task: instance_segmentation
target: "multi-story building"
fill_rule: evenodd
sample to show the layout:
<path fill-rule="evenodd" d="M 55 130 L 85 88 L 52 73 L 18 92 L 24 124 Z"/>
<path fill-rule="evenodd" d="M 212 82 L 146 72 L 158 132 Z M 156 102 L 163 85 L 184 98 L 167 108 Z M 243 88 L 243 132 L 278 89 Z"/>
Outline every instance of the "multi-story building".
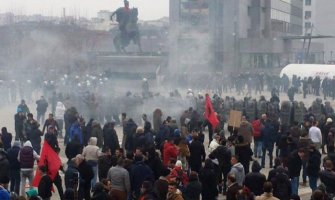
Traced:
<path fill-rule="evenodd" d="M 334 15 L 335 1 L 333 0 L 304 0 L 304 28 L 305 34 L 318 35 L 335 36 L 335 27 L 331 24 L 335 24 L 335 19 Z M 323 44 L 324 44 L 325 60 L 326 62 L 330 62 L 335 63 L 335 39 L 331 38 L 326 39 L 317 40 Z"/>
<path fill-rule="evenodd" d="M 208 68 L 208 66 L 217 70 L 224 68 L 261 68 L 282 67 L 288 63 L 301 62 L 301 53 L 303 50 L 303 43 L 295 36 L 302 36 L 304 32 L 303 27 L 304 14 L 303 5 L 303 0 L 170 0 L 170 66 L 188 69 L 197 68 Z M 323 62 L 323 46 L 313 42 L 310 47 L 310 54 L 314 55 L 312 62 Z"/>

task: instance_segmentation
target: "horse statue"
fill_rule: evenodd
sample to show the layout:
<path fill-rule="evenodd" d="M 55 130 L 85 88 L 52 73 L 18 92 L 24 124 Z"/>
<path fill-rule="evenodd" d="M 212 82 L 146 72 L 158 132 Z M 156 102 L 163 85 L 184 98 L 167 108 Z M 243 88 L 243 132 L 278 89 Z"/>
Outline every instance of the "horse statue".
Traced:
<path fill-rule="evenodd" d="M 130 43 L 132 41 L 139 47 L 139 51 L 142 52 L 139 29 L 137 24 L 138 20 L 138 10 L 137 8 L 127 9 L 124 7 L 122 7 L 118 9 L 112 14 L 111 18 L 111 20 L 115 14 L 116 16 L 116 20 L 119 24 L 119 33 L 115 36 L 113 40 L 114 46 L 117 52 L 122 53 L 120 52 L 126 53 L 126 49 L 125 49 Z"/>

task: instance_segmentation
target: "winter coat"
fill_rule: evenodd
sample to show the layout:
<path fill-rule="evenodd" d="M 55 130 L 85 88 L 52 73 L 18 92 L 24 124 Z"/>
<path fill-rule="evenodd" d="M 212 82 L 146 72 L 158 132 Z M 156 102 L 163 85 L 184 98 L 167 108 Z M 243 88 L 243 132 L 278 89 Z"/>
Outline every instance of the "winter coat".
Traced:
<path fill-rule="evenodd" d="M 326 192 L 328 193 L 335 194 L 335 186 L 334 188 L 335 182 L 335 172 L 330 170 L 324 169 L 326 170 L 322 170 L 319 174 L 320 179 L 321 183 L 323 183 L 326 187 Z"/>
<path fill-rule="evenodd" d="M 68 167 L 65 173 L 64 179 L 65 185 L 65 187 L 68 188 L 76 189 L 74 184 L 77 180 L 79 185 L 82 180 L 81 176 L 80 176 L 78 168 L 74 165 L 73 161 L 69 161 L 68 163 Z M 79 174 L 79 178 L 78 176 Z"/>
<path fill-rule="evenodd" d="M 0 177 L 8 176 L 9 175 L 10 167 L 10 162 L 9 162 L 7 153 L 3 150 L 1 148 L 0 153 Z"/>
<path fill-rule="evenodd" d="M 215 200 L 218 195 L 217 184 L 217 178 L 215 173 L 213 169 L 211 168 L 204 168 L 200 170 L 199 175 L 199 179 L 202 185 L 202 190 L 201 195 L 202 193 L 202 198 L 208 200 Z"/>
<path fill-rule="evenodd" d="M 55 119 L 58 120 L 63 120 L 64 118 L 65 111 L 66 109 L 63 103 L 61 102 L 57 102 L 57 103 L 55 111 Z"/>
<path fill-rule="evenodd" d="M 50 198 L 52 195 L 51 191 L 52 189 L 52 185 L 53 183 L 50 177 L 46 174 L 44 175 L 43 175 L 39 183 L 38 188 L 38 195 L 43 199 Z"/>
<path fill-rule="evenodd" d="M 238 130 L 238 135 L 241 135 L 243 137 L 243 141 L 246 143 L 252 143 L 253 133 L 254 130 L 253 129 L 252 125 L 247 121 L 242 121 L 240 126 Z"/>
<path fill-rule="evenodd" d="M 21 169 L 33 169 L 34 163 L 35 160 L 39 160 L 40 157 L 39 156 L 33 149 L 31 142 L 29 140 L 25 142 L 23 146 L 20 150 L 18 157 L 18 161 L 19 159 Z"/>
<path fill-rule="evenodd" d="M 100 156 L 98 162 L 98 174 L 99 180 L 105 179 L 107 177 L 109 169 L 112 167 L 112 156 L 108 155 L 102 155 L 104 156 Z"/>
<path fill-rule="evenodd" d="M 46 133 L 44 138 L 53 149 L 55 152 L 59 152 L 60 150 L 60 149 L 57 138 L 56 134 L 48 132 L 49 133 Z"/>
<path fill-rule="evenodd" d="M 79 144 L 83 144 L 84 140 L 83 142 L 83 136 L 81 128 L 79 123 L 77 122 L 73 123 L 70 127 L 69 132 L 70 130 L 69 138 L 69 142 L 70 142 L 76 139 L 81 143 Z"/>
<path fill-rule="evenodd" d="M 257 141 L 262 139 L 261 136 L 261 130 L 263 127 L 262 122 L 261 124 L 261 120 L 257 119 L 259 120 L 254 120 L 252 123 L 253 131 L 254 129 L 253 133 L 254 139 L 255 140 Z"/>
<path fill-rule="evenodd" d="M 10 192 L 1 186 L 0 187 L 0 199 L 3 200 L 10 200 Z"/>
<path fill-rule="evenodd" d="M 244 179 L 245 177 L 245 173 L 243 165 L 240 163 L 235 163 L 237 164 L 233 165 L 229 173 L 232 174 L 234 174 L 236 178 L 236 182 L 241 186 L 243 186 Z"/>
<path fill-rule="evenodd" d="M 163 147 L 163 162 L 164 166 L 167 166 L 169 162 L 170 158 L 172 158 L 177 159 L 178 151 L 177 147 L 172 143 L 168 142 L 166 142 Z"/>
<path fill-rule="evenodd" d="M 242 186 L 241 186 L 237 183 L 236 182 L 231 185 L 229 187 L 228 185 L 226 200 L 237 200 L 236 195 L 241 188 L 242 190 Z"/>
<path fill-rule="evenodd" d="M 202 189 L 202 183 L 197 180 L 196 180 L 189 182 L 189 183 L 186 187 L 183 194 L 185 200 L 200 200 L 200 196 Z"/>
<path fill-rule="evenodd" d="M 18 145 L 19 146 L 14 146 L 7 151 L 8 160 L 10 164 L 10 169 L 13 170 L 19 170 L 20 168 L 20 162 L 17 160 L 19 152 L 20 152 L 20 146 Z"/>
<path fill-rule="evenodd" d="M 68 159 L 69 160 L 70 160 L 75 157 L 77 156 L 75 155 L 81 154 L 83 149 L 83 145 L 81 144 L 80 143 L 80 142 L 76 140 L 73 140 L 67 144 L 65 150 L 65 154 Z"/>
<path fill-rule="evenodd" d="M 308 162 L 307 160 L 306 172 L 308 176 L 317 177 L 318 177 L 319 171 L 320 171 L 321 159 L 321 155 L 319 151 L 317 150 L 313 150 L 315 151 L 310 152 Z"/>
<path fill-rule="evenodd" d="M 192 171 L 194 171 L 199 172 L 201 168 L 203 160 L 204 161 L 206 157 L 206 155 L 204 146 L 200 141 L 196 140 L 193 140 L 189 146 L 190 152 L 189 164 Z"/>
<path fill-rule="evenodd" d="M 160 177 L 162 168 L 163 168 L 163 164 L 161 160 L 157 154 L 155 152 L 155 155 L 149 155 L 147 161 L 146 159 L 145 164 L 149 166 L 149 168 L 153 171 L 155 179 L 156 180 Z"/>
<path fill-rule="evenodd" d="M 47 101 L 45 99 L 41 99 L 36 101 L 37 106 L 36 111 L 37 109 L 37 113 L 45 113 L 47 109 L 48 105 Z"/>
<path fill-rule="evenodd" d="M 291 192 L 291 185 L 289 177 L 287 174 L 288 173 L 284 168 L 280 167 L 279 166 L 276 170 L 276 172 L 270 181 L 272 182 L 273 186 L 273 196 L 274 196 L 282 200 L 290 200 Z"/>
<path fill-rule="evenodd" d="M 95 125 L 94 124 L 91 132 L 91 136 L 89 137 L 96 137 L 97 139 L 97 146 L 100 148 L 102 148 L 104 143 L 103 134 L 103 132 L 99 124 Z"/>
<path fill-rule="evenodd" d="M 78 170 L 80 174 L 81 179 L 82 177 L 81 185 L 90 185 L 91 183 L 92 178 L 93 180 L 94 174 L 92 168 L 85 160 L 83 161 L 82 161 L 78 167 Z"/>
<path fill-rule="evenodd" d="M 298 154 L 298 151 L 296 150 L 290 154 L 288 161 L 288 169 L 290 178 L 298 177 L 300 176 L 300 172 L 302 167 L 302 161 Z"/>
<path fill-rule="evenodd" d="M 137 127 L 137 126 L 133 120 L 129 119 L 126 123 L 125 127 L 124 128 L 124 134 L 126 134 L 126 135 L 125 149 L 128 151 L 134 151 L 134 143 L 133 139 L 135 135 Z"/>
<path fill-rule="evenodd" d="M 278 136 L 276 131 L 275 130 L 274 126 L 269 122 L 266 122 L 264 127 L 261 129 L 261 133 L 263 141 L 263 147 L 268 148 L 274 147 L 273 146 L 276 141 Z"/>
<path fill-rule="evenodd" d="M 265 175 L 259 172 L 249 172 L 245 177 L 244 185 L 250 189 L 256 196 L 261 195 L 263 192 L 263 184 L 265 183 L 266 179 Z"/>
<path fill-rule="evenodd" d="M 27 133 L 27 139 L 30 140 L 34 150 L 38 153 L 40 153 L 41 145 L 41 136 L 43 136 L 43 134 L 41 130 L 39 130 L 37 126 L 35 125 L 37 124 L 33 124 L 32 126 L 32 130 L 31 131 Z"/>
<path fill-rule="evenodd" d="M 103 129 L 104 147 L 108 147 L 111 151 L 112 154 L 114 154 L 116 150 L 116 149 L 120 148 L 120 146 L 117 134 L 114 128 L 115 127 L 111 127 L 105 126 Z"/>
<path fill-rule="evenodd" d="M 176 182 L 179 183 L 181 184 L 179 185 L 186 186 L 188 183 L 188 178 L 187 174 L 183 171 L 181 167 L 176 166 L 174 169 L 173 168 L 170 174 L 170 178 L 176 179 Z"/>
<path fill-rule="evenodd" d="M 154 180 L 154 176 L 152 170 L 146 165 L 141 161 L 136 161 L 132 166 L 130 170 L 130 178 L 131 188 L 134 193 L 135 191 L 135 194 L 140 194 L 140 190 L 141 186 L 144 181 L 149 181 L 153 182 Z"/>
<path fill-rule="evenodd" d="M 10 147 L 11 149 L 12 135 L 13 134 L 6 132 L 8 131 L 3 132 L 5 131 L 2 131 L 1 136 L 1 140 L 3 144 L 4 150 L 7 151 Z"/>
<path fill-rule="evenodd" d="M 85 147 L 84 147 L 82 155 L 83 155 L 86 161 L 90 161 L 97 162 L 99 158 L 100 152 L 99 147 L 95 145 L 97 145 L 97 138 L 93 137 L 91 137 L 89 143 L 90 144 Z"/>
<path fill-rule="evenodd" d="M 158 195 L 158 199 L 161 200 L 165 200 L 168 192 L 168 185 L 169 185 L 168 181 L 164 178 L 160 177 L 159 179 L 155 181 L 154 186 L 154 190 L 157 195 Z"/>
<path fill-rule="evenodd" d="M 218 159 L 219 163 L 219 165 L 221 169 L 224 174 L 227 174 L 231 168 L 230 159 L 231 161 L 231 153 L 229 149 L 225 146 L 221 145 L 219 147 L 214 150 L 210 155 L 209 153 L 209 158 L 213 160 L 214 159 Z"/>

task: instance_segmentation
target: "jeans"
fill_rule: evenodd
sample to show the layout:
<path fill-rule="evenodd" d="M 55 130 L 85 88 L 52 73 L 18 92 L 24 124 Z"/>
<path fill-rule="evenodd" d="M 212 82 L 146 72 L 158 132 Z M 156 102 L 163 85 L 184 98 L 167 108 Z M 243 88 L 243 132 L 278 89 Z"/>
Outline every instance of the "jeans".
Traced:
<path fill-rule="evenodd" d="M 261 141 L 254 140 L 254 151 L 255 157 L 261 157 L 262 155 L 262 150 L 263 142 Z"/>
<path fill-rule="evenodd" d="M 318 177 L 316 176 L 309 176 L 309 183 L 310 187 L 312 190 L 313 191 L 317 189 L 317 183 Z"/>
<path fill-rule="evenodd" d="M 299 177 L 294 177 L 292 178 L 291 179 L 291 185 L 292 195 L 298 195 L 299 180 Z"/>
<path fill-rule="evenodd" d="M 10 192 L 16 192 L 14 193 L 19 194 L 20 188 L 20 179 L 21 181 L 20 173 L 20 169 L 11 169 L 10 172 Z"/>
<path fill-rule="evenodd" d="M 28 177 L 30 189 L 34 189 L 33 188 L 32 184 L 34 176 L 34 170 L 32 169 L 28 169 L 30 170 L 21 170 L 20 174 L 21 176 L 21 191 L 20 195 L 25 197 L 26 195 L 25 187 L 26 183 L 26 180 Z"/>
<path fill-rule="evenodd" d="M 95 161 L 90 160 L 86 162 L 92 167 L 92 168 L 94 175 L 93 179 L 91 181 L 91 188 L 93 189 L 95 185 L 97 182 L 97 177 L 98 171 L 97 162 Z"/>

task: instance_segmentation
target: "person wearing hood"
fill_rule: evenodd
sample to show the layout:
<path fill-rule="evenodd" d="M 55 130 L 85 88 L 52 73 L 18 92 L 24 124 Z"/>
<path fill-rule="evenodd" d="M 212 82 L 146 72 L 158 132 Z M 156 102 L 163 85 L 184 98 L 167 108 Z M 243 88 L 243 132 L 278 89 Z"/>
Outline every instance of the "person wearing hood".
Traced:
<path fill-rule="evenodd" d="M 8 132 L 7 133 L 7 129 L 6 127 L 2 127 L 1 132 L 1 140 L 3 144 L 4 148 L 5 152 L 6 151 L 10 148 L 11 148 L 12 136 L 12 134 Z"/>
<path fill-rule="evenodd" d="M 101 153 L 98 146 L 97 145 L 97 138 L 95 137 L 91 137 L 89 141 L 89 143 L 85 148 L 84 146 L 83 152 L 82 154 L 86 161 L 92 168 L 94 175 L 94 176 L 91 182 L 91 188 L 95 188 L 94 187 L 97 181 L 97 166 L 99 158 L 99 157 Z"/>
<path fill-rule="evenodd" d="M 59 101 L 56 106 L 55 113 L 55 119 L 59 127 L 59 137 L 61 137 L 62 139 L 63 135 L 62 134 L 64 118 L 65 111 L 66 109 L 63 103 Z"/>
<path fill-rule="evenodd" d="M 20 170 L 21 182 L 21 188 L 20 195 L 25 196 L 26 194 L 25 190 L 26 180 L 28 177 L 29 181 L 30 189 L 33 189 L 32 182 L 33 182 L 34 174 L 34 168 L 33 170 L 35 159 L 37 162 L 40 158 L 40 156 L 34 150 L 30 141 L 29 140 L 25 142 L 18 155 L 18 161 L 20 162 L 21 172 Z"/>
<path fill-rule="evenodd" d="M 10 149 L 8 149 L 7 153 L 10 166 L 10 174 L 9 172 L 10 177 L 10 181 L 11 183 L 10 188 L 10 192 L 14 192 L 17 194 L 19 194 L 20 188 L 20 162 L 17 160 L 21 147 L 20 148 L 21 144 L 20 141 L 16 140 L 13 145 Z"/>
<path fill-rule="evenodd" d="M 237 156 L 236 155 L 232 155 L 230 163 L 231 162 L 232 167 L 229 173 L 230 174 L 234 175 L 236 179 L 236 182 L 241 186 L 243 186 L 243 184 L 245 176 L 245 171 L 243 166 L 239 161 Z"/>
<path fill-rule="evenodd" d="M 182 196 L 182 192 L 178 189 L 178 187 L 177 183 L 173 182 L 170 182 L 168 187 L 168 191 L 167 195 L 166 200 L 184 200 Z"/>
<path fill-rule="evenodd" d="M 254 161 L 252 165 L 252 172 L 248 173 L 245 178 L 244 185 L 247 187 L 257 196 L 261 195 L 263 192 L 263 185 L 266 181 L 266 177 L 264 174 L 260 173 L 261 167 L 258 161 Z"/>

